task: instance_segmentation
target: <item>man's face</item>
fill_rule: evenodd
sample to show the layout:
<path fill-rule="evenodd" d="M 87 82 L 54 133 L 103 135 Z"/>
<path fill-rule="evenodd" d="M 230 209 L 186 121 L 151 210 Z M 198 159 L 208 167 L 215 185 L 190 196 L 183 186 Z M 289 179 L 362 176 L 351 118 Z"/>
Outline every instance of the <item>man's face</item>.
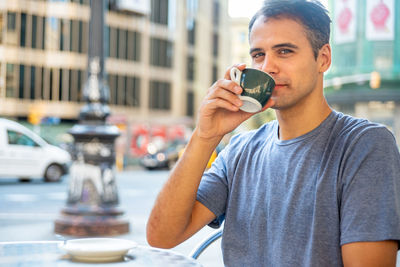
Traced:
<path fill-rule="evenodd" d="M 318 83 L 318 77 L 322 77 L 322 73 L 319 71 L 318 62 L 315 58 L 304 28 L 302 25 L 294 20 L 285 18 L 272 18 L 265 21 L 264 17 L 260 17 L 255 21 L 250 34 L 250 55 L 252 58 L 252 66 L 270 74 L 275 79 L 276 85 L 272 97 L 275 103 L 274 108 L 280 110 L 286 109 L 294 106 L 300 103 L 306 103 L 309 98 L 308 96 L 314 93 Z"/>

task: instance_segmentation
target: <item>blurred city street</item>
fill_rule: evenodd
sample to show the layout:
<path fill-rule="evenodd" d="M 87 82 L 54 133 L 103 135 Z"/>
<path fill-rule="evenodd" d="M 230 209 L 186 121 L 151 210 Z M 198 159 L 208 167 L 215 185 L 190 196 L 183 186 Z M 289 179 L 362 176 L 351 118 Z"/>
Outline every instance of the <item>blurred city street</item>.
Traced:
<path fill-rule="evenodd" d="M 184 1 L 162 0 L 95 0 L 0 0 L 0 242 L 60 240 L 55 233 L 55 224 L 67 202 L 67 190 L 71 188 L 68 200 L 72 211 L 77 211 L 87 204 L 104 217 L 119 208 L 124 212 L 124 227 L 129 220 L 130 233 L 112 237 L 132 240 L 146 246 L 146 223 L 157 195 L 169 175 L 169 170 L 181 157 L 199 118 L 205 118 L 198 112 L 206 101 L 202 100 L 214 84 L 225 75 L 228 67 L 240 63 L 275 75 L 277 96 L 281 95 L 279 87 L 295 90 L 296 78 L 310 78 L 302 68 L 294 68 L 288 56 L 301 55 L 290 42 L 271 46 L 284 48 L 286 44 L 292 45 L 280 51 L 276 62 L 269 57 L 270 49 L 251 54 L 250 43 L 254 32 L 249 31 L 249 22 L 256 11 L 260 9 L 263 0 L 188 0 Z M 329 32 L 319 47 L 314 47 L 323 27 L 316 32 L 306 32 L 316 58 L 329 39 L 329 67 L 321 78 L 321 91 L 330 107 L 338 112 L 382 124 L 392 132 L 400 149 L 400 49 L 400 0 L 318 0 L 328 10 L 332 23 L 324 29 Z M 277 118 L 274 109 L 281 110 L 278 103 L 274 106 L 254 115 L 225 136 L 213 152 L 207 166 L 209 167 L 234 134 L 256 129 Z M 200 256 L 199 261 L 205 267 L 222 267 L 221 240 L 217 240 Z M 172 250 L 187 256 L 203 240 L 216 230 L 205 226 L 200 232 Z M 263 52 L 265 64 L 257 64 L 258 53 Z M 265 67 L 270 64 L 278 69 L 270 72 Z M 68 224 L 58 220 L 57 230 Z M 314 110 L 297 114 L 322 114 Z M 400 267 L 400 250 L 396 266 Z M 264 214 L 257 209 L 253 214 Z M 245 178 L 253 176 L 246 171 Z M 118 195 L 119 205 L 114 207 Z M 67 171 L 71 172 L 58 181 Z M 80 237 L 64 236 L 69 239 Z M 249 223 L 245 229 L 252 229 Z"/>
<path fill-rule="evenodd" d="M 27 183 L 22 183 L 15 179 L 3 180 L 0 181 L 0 242 L 11 241 L 24 241 L 57 240 L 54 231 L 54 222 L 66 202 L 69 177 L 66 175 L 61 183 L 45 183 L 41 180 Z M 119 190 L 120 206 L 124 211 L 130 223 L 130 230 L 129 234 L 118 236 L 116 238 L 130 239 L 142 245 L 147 245 L 145 233 L 146 222 L 154 201 L 163 183 L 165 182 L 168 175 L 168 171 L 146 171 L 138 169 L 138 170 L 125 171 L 117 173 L 117 181 Z M 220 242 L 216 242 L 206 250 L 206 252 L 200 256 L 199 261 L 206 267 L 216 267 L 223 266 L 220 247 Z M 203 230 L 187 241 L 172 250 L 174 250 L 187 256 L 196 245 L 214 230 L 206 226 Z"/>

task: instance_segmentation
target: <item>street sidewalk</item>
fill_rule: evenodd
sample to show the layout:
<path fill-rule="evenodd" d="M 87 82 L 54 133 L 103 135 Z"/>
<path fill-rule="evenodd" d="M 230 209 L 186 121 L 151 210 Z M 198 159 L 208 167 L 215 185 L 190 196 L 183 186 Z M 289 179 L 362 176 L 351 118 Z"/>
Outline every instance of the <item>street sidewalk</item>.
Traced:
<path fill-rule="evenodd" d="M 68 177 L 64 177 L 64 181 L 60 184 L 46 184 L 41 182 L 21 183 L 16 183 L 9 185 L 0 184 L 0 229 L 0 242 L 9 241 L 24 241 L 57 240 L 54 230 L 54 222 L 60 214 L 61 208 L 65 206 L 67 196 L 66 191 L 68 187 Z M 113 237 L 132 240 L 141 245 L 148 245 L 145 230 L 148 216 L 155 199 L 162 185 L 166 180 L 168 176 L 168 171 L 160 171 L 150 172 L 137 169 L 117 173 L 117 180 L 120 202 L 120 208 L 125 212 L 124 216 L 130 222 L 130 232 L 123 235 Z M 207 249 L 205 253 L 200 256 L 199 261 L 206 267 L 223 267 L 220 245 L 220 241 L 218 241 Z M 190 251 L 202 240 L 215 230 L 205 226 L 201 231 L 191 238 L 180 245 L 172 249 L 184 255 L 189 255 Z M 20 199 L 17 208 L 4 202 L 5 196 L 9 199 Z M 37 200 L 47 195 L 51 196 L 54 200 L 49 203 L 48 200 Z"/>

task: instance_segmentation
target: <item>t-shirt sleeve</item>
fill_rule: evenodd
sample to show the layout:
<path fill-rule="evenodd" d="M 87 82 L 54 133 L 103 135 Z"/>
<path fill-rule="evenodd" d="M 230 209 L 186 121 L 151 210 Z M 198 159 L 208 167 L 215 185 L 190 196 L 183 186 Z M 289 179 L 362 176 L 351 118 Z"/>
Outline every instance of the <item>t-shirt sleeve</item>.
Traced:
<path fill-rule="evenodd" d="M 217 228 L 221 225 L 224 219 L 227 199 L 228 193 L 228 185 L 226 171 L 226 164 L 225 160 L 227 156 L 228 152 L 228 147 L 220 152 L 218 156 L 213 163 L 210 169 L 204 173 L 199 186 L 197 194 L 197 200 L 207 207 L 211 211 L 215 214 L 217 218 L 209 224 L 210 227 Z"/>
<path fill-rule="evenodd" d="M 364 130 L 349 146 L 344 156 L 343 160 L 341 184 L 342 189 L 340 201 L 341 237 L 341 245 L 348 243 L 366 241 L 400 240 L 400 158 L 399 151 L 393 136 L 385 127 L 376 127 Z"/>

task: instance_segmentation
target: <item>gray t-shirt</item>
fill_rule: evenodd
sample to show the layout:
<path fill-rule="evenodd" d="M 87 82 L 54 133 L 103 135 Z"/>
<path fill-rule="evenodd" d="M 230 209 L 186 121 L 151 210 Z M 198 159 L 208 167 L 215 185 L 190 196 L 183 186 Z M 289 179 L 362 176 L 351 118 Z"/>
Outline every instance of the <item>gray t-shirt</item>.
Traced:
<path fill-rule="evenodd" d="M 400 240 L 400 155 L 393 136 L 384 126 L 348 116 L 334 111 L 316 129 L 295 139 L 282 141 L 278 138 L 278 125 L 277 121 L 266 124 L 259 129 L 234 136 L 229 145 L 221 152 L 209 171 L 204 174 L 196 198 L 207 207 L 219 218 L 225 217 L 222 245 L 225 266 L 342 266 L 341 245 L 352 242 L 363 241 Z"/>

